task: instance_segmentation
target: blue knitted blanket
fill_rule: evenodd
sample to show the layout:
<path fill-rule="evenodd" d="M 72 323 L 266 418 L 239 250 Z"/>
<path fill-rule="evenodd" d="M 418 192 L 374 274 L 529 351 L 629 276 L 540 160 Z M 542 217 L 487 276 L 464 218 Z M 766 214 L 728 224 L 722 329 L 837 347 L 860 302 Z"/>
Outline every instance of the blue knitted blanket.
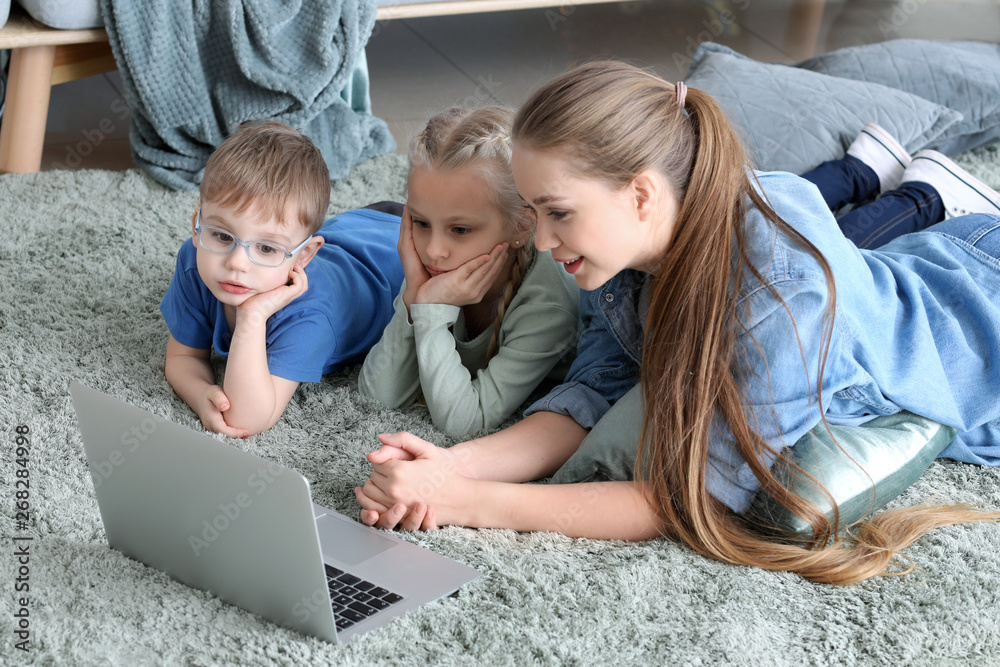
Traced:
<path fill-rule="evenodd" d="M 371 115 L 364 47 L 375 22 L 375 0 L 191 0 L 100 0 L 110 43 L 120 71 L 131 112 L 130 139 L 135 162 L 157 181 L 178 191 L 197 188 L 210 153 L 243 122 L 264 118 L 276 119 L 304 131 L 322 151 L 333 179 L 345 176 L 353 165 L 396 149 L 385 122 Z"/>

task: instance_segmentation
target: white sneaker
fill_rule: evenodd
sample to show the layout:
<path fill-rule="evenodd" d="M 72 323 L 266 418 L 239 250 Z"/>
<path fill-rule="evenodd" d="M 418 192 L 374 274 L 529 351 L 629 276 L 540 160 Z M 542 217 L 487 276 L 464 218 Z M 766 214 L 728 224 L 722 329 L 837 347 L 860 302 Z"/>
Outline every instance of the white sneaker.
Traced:
<path fill-rule="evenodd" d="M 944 155 L 932 150 L 922 150 L 914 156 L 912 162 L 903 175 L 902 182 L 914 181 L 926 183 L 934 188 L 940 196 L 945 209 L 945 219 L 972 213 L 981 213 L 1000 214 L 1000 194 L 971 175 Z"/>
<path fill-rule="evenodd" d="M 868 123 L 846 151 L 850 155 L 860 160 L 876 172 L 880 183 L 880 192 L 885 192 L 896 188 L 900 183 L 904 171 L 911 161 L 911 157 L 893 136 L 883 128 L 874 123 Z"/>

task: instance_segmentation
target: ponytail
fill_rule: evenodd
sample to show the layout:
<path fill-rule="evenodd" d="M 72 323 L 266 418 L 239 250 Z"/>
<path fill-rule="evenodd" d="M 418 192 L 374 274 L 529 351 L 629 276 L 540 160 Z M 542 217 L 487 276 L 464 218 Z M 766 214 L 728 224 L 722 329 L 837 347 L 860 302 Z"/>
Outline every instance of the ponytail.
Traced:
<path fill-rule="evenodd" d="M 737 133 L 713 99 L 703 91 L 677 87 L 625 63 L 600 62 L 583 65 L 555 79 L 535 93 L 515 116 L 513 138 L 537 151 L 560 150 L 584 175 L 622 188 L 648 168 L 665 175 L 679 203 L 672 239 L 651 279 L 651 303 L 646 324 L 641 375 L 644 417 L 634 470 L 646 472 L 641 482 L 662 522 L 662 534 L 681 540 L 705 556 L 731 563 L 792 572 L 815 581 L 846 585 L 879 574 L 900 574 L 912 570 L 913 565 L 893 567 L 897 553 L 932 528 L 953 523 L 1000 516 L 960 506 L 923 506 L 886 512 L 857 526 L 849 542 L 834 535 L 831 523 L 818 508 L 787 490 L 764 462 L 771 450 L 748 419 L 738 370 L 737 335 L 744 333 L 748 306 L 735 299 L 745 278 L 767 283 L 749 260 L 744 221 L 751 207 L 757 209 L 781 234 L 813 256 L 824 272 L 829 293 L 820 334 L 822 351 L 816 373 L 820 413 L 824 412 L 821 383 L 832 336 L 837 291 L 829 263 L 812 243 L 777 215 L 757 188 L 749 157 Z M 732 433 L 734 446 L 769 495 L 814 527 L 813 538 L 802 542 L 781 542 L 763 535 L 709 494 L 706 483 L 710 437 L 716 419 Z M 791 312 L 772 286 L 766 287 L 793 320 Z"/>

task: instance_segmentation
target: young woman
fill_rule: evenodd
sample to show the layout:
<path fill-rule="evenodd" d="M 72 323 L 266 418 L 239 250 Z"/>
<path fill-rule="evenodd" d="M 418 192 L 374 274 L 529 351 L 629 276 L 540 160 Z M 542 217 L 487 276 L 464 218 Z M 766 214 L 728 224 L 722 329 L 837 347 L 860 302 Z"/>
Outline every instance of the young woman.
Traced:
<path fill-rule="evenodd" d="M 403 213 L 398 248 L 406 279 L 394 304 L 395 312 L 381 339 L 367 356 L 359 378 L 359 391 L 392 407 L 408 406 L 422 396 L 435 426 L 452 436 L 464 436 L 495 427 L 515 411 L 550 373 L 561 380 L 567 369 L 579 328 L 579 299 L 577 286 L 547 254 L 536 254 L 533 242 L 535 220 L 517 194 L 510 165 L 512 109 L 488 107 L 474 110 L 453 109 L 434 116 L 410 144 L 407 206 Z"/>
<path fill-rule="evenodd" d="M 787 491 L 772 473 L 772 464 L 817 423 L 853 424 L 906 409 L 962 431 L 941 455 L 978 463 L 1000 463 L 1000 349 L 1000 218 L 984 215 L 959 217 L 877 249 L 859 251 L 842 233 L 816 187 L 788 173 L 755 174 L 735 132 L 710 96 L 619 63 L 595 63 L 567 72 L 536 92 L 515 117 L 513 169 L 520 194 L 537 215 L 536 246 L 550 251 L 587 291 L 578 356 L 564 384 L 533 406 L 524 420 L 504 431 L 443 450 L 405 433 L 381 436 L 383 447 L 369 455 L 374 472 L 357 494 L 365 522 L 411 529 L 447 524 L 559 531 L 574 537 L 639 539 L 662 535 L 682 540 L 706 556 L 738 564 L 791 571 L 821 582 L 848 583 L 882 573 L 899 550 L 935 526 L 1000 515 L 963 508 L 921 507 L 882 513 L 860 527 L 853 541 L 830 540 L 830 522 L 815 507 Z M 575 452 L 590 429 L 638 380 L 645 410 L 634 463 L 640 479 L 572 484 L 511 484 L 551 476 Z M 817 528 L 810 542 L 768 538 L 743 517 L 753 497 L 761 489 Z"/>

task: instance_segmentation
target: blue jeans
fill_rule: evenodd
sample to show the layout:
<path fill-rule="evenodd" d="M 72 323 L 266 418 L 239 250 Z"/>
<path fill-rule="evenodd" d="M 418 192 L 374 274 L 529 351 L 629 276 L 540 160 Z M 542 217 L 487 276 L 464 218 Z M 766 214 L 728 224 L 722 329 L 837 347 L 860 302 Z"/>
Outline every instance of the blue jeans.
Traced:
<path fill-rule="evenodd" d="M 904 183 L 867 204 L 855 208 L 837 220 L 844 234 L 861 249 L 878 247 L 903 234 L 921 230 L 944 219 L 944 207 L 937 191 L 927 183 L 911 181 Z M 828 206 L 835 211 L 847 204 L 856 204 L 867 201 L 878 194 L 880 185 L 876 173 L 864 163 L 849 154 L 842 159 L 827 161 L 801 176 L 817 186 Z"/>

